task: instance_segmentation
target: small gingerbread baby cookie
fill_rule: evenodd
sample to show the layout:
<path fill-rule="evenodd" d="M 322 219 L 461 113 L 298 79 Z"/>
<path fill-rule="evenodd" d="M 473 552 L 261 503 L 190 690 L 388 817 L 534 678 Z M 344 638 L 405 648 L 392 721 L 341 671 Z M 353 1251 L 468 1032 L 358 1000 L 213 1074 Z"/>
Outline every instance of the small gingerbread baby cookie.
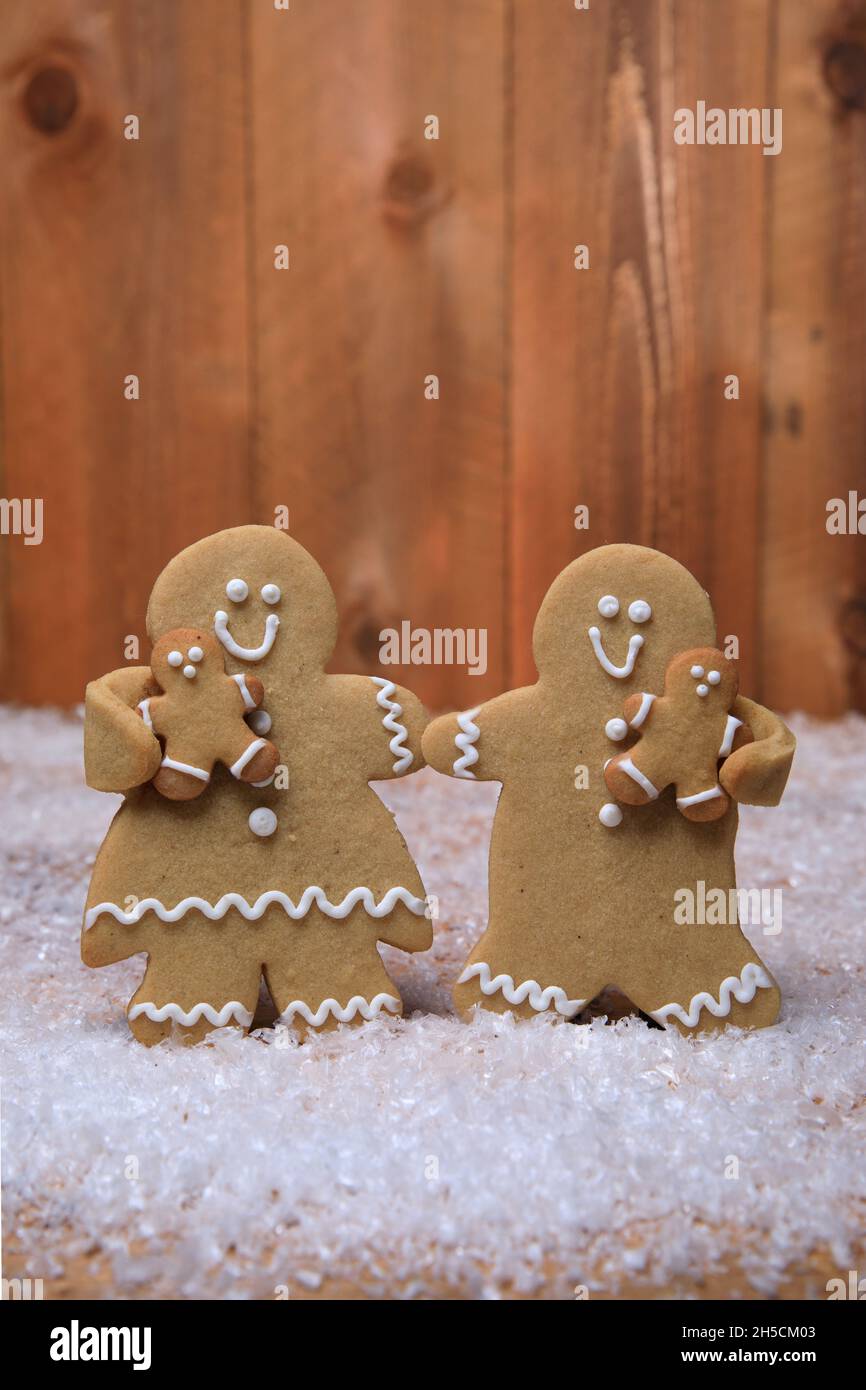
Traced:
<path fill-rule="evenodd" d="M 633 693 L 626 700 L 623 711 L 628 731 L 637 734 L 640 742 L 613 757 L 604 768 L 604 780 L 617 801 L 638 807 L 654 801 L 670 784 L 675 786 L 677 809 L 689 820 L 706 823 L 723 817 L 731 801 L 718 781 L 718 765 L 735 749 L 752 740 L 752 733 L 731 711 L 738 694 L 737 664 L 715 648 L 699 648 L 677 654 L 666 668 L 663 696 L 657 697 L 650 692 Z"/>
<path fill-rule="evenodd" d="M 206 789 L 215 763 L 222 762 L 239 781 L 254 785 L 264 785 L 273 775 L 280 758 L 275 744 L 253 733 L 243 717 L 261 704 L 265 690 L 260 679 L 250 674 L 227 676 L 221 646 L 213 635 L 199 629 L 176 628 L 162 635 L 154 646 L 151 661 L 152 676 L 164 693 L 141 700 L 137 709 L 149 728 L 164 741 L 164 755 L 152 785 L 164 796 L 175 801 L 193 800 Z"/>

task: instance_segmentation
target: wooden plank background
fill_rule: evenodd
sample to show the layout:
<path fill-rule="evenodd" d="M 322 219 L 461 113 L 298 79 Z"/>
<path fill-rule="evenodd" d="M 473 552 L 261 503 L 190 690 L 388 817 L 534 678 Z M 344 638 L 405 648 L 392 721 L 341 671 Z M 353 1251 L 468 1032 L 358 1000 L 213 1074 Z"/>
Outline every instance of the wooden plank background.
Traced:
<path fill-rule="evenodd" d="M 0 493 L 45 499 L 43 545 L 0 536 L 0 697 L 23 702 L 74 704 L 88 678 L 122 663 L 124 637 L 141 635 L 149 585 L 171 555 L 201 534 L 289 509 L 291 530 L 325 564 L 337 592 L 343 622 L 333 670 L 376 670 L 380 629 L 398 624 L 488 629 L 489 670 L 481 679 L 453 667 L 390 669 L 434 706 L 471 704 L 533 674 L 529 637 L 536 608 L 554 574 L 580 551 L 616 538 L 660 546 L 690 566 L 714 595 L 721 633 L 739 635 L 745 688 L 774 705 L 830 715 L 866 706 L 866 539 L 826 534 L 826 500 L 866 486 L 866 0 L 591 0 L 588 11 L 564 0 L 297 0 L 284 11 L 263 0 L 0 0 L 0 138 L 4 168 L 0 262 Z M 674 144 L 673 111 L 697 104 L 783 108 L 783 152 Z M 124 377 L 140 376 L 141 399 L 124 400 Z M 575 245 L 590 247 L 590 270 L 574 270 Z M 590 507 L 590 530 L 574 530 L 575 505 Z M 122 138 L 126 115 L 140 117 L 140 140 Z M 724 400 L 726 374 L 739 375 L 740 400 Z M 289 246 L 290 270 L 274 269 L 274 247 Z M 440 400 L 424 399 L 429 374 L 440 377 Z M 428 115 L 439 117 L 439 140 L 423 138 Z"/>

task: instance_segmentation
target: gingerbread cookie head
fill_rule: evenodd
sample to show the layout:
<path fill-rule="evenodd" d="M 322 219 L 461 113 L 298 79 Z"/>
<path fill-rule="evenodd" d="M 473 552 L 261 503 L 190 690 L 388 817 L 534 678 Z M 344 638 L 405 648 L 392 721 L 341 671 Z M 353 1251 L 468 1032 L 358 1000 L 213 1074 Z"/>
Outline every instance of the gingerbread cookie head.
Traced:
<path fill-rule="evenodd" d="M 715 718 L 729 711 L 738 693 L 739 678 L 736 663 L 715 648 L 707 647 L 680 652 L 668 665 L 665 677 L 664 697 L 681 702 L 684 715 L 697 711 L 700 718 Z"/>
<path fill-rule="evenodd" d="M 177 688 L 183 690 L 186 684 L 194 681 L 196 690 L 211 689 L 226 676 L 222 648 L 212 633 L 204 629 L 178 628 L 165 633 L 154 645 L 151 657 L 151 669 L 155 679 L 165 694 Z"/>
<path fill-rule="evenodd" d="M 155 644 L 168 629 L 190 626 L 211 633 L 220 644 L 229 671 L 251 670 L 280 684 L 300 675 L 321 671 L 333 651 L 337 629 L 336 603 L 328 580 L 312 556 L 284 532 L 269 526 L 244 526 L 217 533 L 185 549 L 168 564 L 153 588 L 147 612 L 147 631 Z"/>
<path fill-rule="evenodd" d="M 635 689 L 661 689 L 669 661 L 686 647 L 711 646 L 715 636 L 715 623 L 708 595 L 685 568 L 665 554 L 639 546 L 620 544 L 595 549 L 571 563 L 553 583 L 542 604 L 534 628 L 533 649 L 541 680 L 561 687 L 579 686 L 583 698 L 608 704 L 613 691 L 624 695 Z"/>

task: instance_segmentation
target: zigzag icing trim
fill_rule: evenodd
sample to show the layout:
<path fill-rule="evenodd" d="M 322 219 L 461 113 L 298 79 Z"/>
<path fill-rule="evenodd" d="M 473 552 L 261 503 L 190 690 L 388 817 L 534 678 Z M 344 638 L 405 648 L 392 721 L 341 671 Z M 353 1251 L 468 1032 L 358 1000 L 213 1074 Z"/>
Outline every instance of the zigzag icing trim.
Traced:
<path fill-rule="evenodd" d="M 331 903 L 320 886 L 309 886 L 296 904 L 281 890 L 271 890 L 262 894 L 252 905 L 238 893 L 227 893 L 213 904 L 202 898 L 193 896 L 184 899 L 171 909 L 155 898 L 141 899 L 129 913 L 112 902 L 99 903 L 87 911 L 85 918 L 85 929 L 89 929 L 101 914 L 109 914 L 122 924 L 135 924 L 147 911 L 152 911 L 164 922 L 176 922 L 192 909 L 198 910 L 211 921 L 223 918 L 230 908 L 236 908 L 247 921 L 257 921 L 273 903 L 281 906 L 292 920 L 298 920 L 306 916 L 313 904 L 332 919 L 344 919 L 360 902 L 371 917 L 379 919 L 387 916 L 398 902 L 403 902 L 415 915 L 425 915 L 426 901 L 411 894 L 403 886 L 388 889 L 378 905 L 371 890 L 366 887 L 358 887 L 351 890 L 339 904 Z"/>
<path fill-rule="evenodd" d="M 540 1012 L 547 1010 L 553 1003 L 557 1012 L 566 1017 L 572 1017 L 583 1009 L 588 1001 L 584 999 L 569 999 L 562 987 L 550 986 L 543 989 L 535 979 L 526 980 L 516 987 L 512 975 L 499 974 L 492 978 L 489 965 L 483 961 L 467 966 L 456 983 L 463 984 L 477 975 L 482 992 L 489 996 L 500 990 L 508 1002 L 518 1006 L 528 1000 L 533 1009 Z"/>
<path fill-rule="evenodd" d="M 659 1023 L 663 1023 L 670 1017 L 676 1017 L 685 1027 L 694 1028 L 698 1023 L 702 1009 L 706 1009 L 717 1018 L 726 1017 L 730 1014 L 732 997 L 741 1003 L 750 1003 L 759 988 L 772 988 L 775 984 L 763 967 L 755 963 L 747 963 L 743 969 L 741 976 L 728 976 L 721 982 L 718 1000 L 705 991 L 694 995 L 687 1011 L 677 1003 L 668 1004 L 649 1015 Z"/>
<path fill-rule="evenodd" d="M 379 993 L 369 1003 L 362 995 L 353 996 L 344 1007 L 333 997 L 325 998 L 314 1014 L 304 1001 L 296 1000 L 289 1004 L 280 1016 L 280 1022 L 288 1024 L 295 1016 L 302 1016 L 310 1026 L 320 1027 L 331 1014 L 340 1022 L 349 1022 L 359 1013 L 368 1022 L 384 1009 L 391 1013 L 399 1013 L 401 1009 L 400 1000 L 386 993 Z"/>
<path fill-rule="evenodd" d="M 155 1022 L 163 1022 L 169 1019 L 186 1027 L 194 1025 L 204 1016 L 211 1025 L 218 1027 L 224 1026 L 232 1019 L 236 1019 L 242 1026 L 249 1027 L 252 1021 L 253 1015 L 240 1001 L 229 1001 L 218 1012 L 208 1003 L 198 1003 L 188 1011 L 184 1011 L 182 1007 L 175 1003 L 169 1003 L 160 1007 L 151 1002 L 140 1003 L 131 1007 L 127 1013 L 130 1021 L 142 1015 Z"/>
<path fill-rule="evenodd" d="M 413 761 L 414 756 L 410 748 L 403 746 L 408 737 L 408 732 L 404 724 L 398 722 L 398 718 L 403 712 L 402 706 L 391 698 L 396 693 L 396 686 L 393 682 L 381 677 L 371 677 L 372 682 L 381 687 L 376 697 L 377 705 L 386 712 L 382 722 L 385 729 L 394 734 L 389 743 L 389 749 L 396 756 L 393 771 L 399 775 L 406 771 Z"/>
<path fill-rule="evenodd" d="M 480 729 L 474 722 L 474 718 L 480 712 L 480 706 L 458 714 L 457 722 L 461 732 L 455 735 L 455 743 L 462 755 L 453 762 L 453 772 L 456 777 L 476 780 L 476 774 L 470 769 L 478 761 L 479 755 L 478 751 L 474 746 L 480 735 Z"/>

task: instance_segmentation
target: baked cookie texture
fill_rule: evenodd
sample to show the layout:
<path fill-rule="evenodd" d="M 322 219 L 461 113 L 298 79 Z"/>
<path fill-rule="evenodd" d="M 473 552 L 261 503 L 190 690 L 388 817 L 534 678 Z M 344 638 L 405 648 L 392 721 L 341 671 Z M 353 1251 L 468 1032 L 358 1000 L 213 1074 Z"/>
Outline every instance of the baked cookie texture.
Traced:
<path fill-rule="evenodd" d="M 102 966 L 146 951 L 148 970 L 129 1007 L 129 1025 L 140 1042 L 156 1043 L 174 1028 L 193 1042 L 220 1025 L 251 1026 L 262 974 L 282 1020 L 301 1031 L 402 1012 L 402 1000 L 379 955 L 379 941 L 415 952 L 430 947 L 432 932 L 423 884 L 396 824 L 368 782 L 402 776 L 422 766 L 420 739 L 427 718 L 417 698 L 383 678 L 326 675 L 324 668 L 336 642 L 337 616 L 334 595 L 321 568 L 297 542 L 273 527 L 245 526 L 218 533 L 189 547 L 171 561 L 154 585 L 147 612 L 147 632 L 159 653 L 161 638 L 176 629 L 194 630 L 220 643 L 227 672 L 257 694 L 247 715 L 253 736 L 273 738 L 287 770 L 264 786 L 250 786 L 218 764 L 204 793 L 190 800 L 169 800 L 152 785 L 166 754 L 137 706 L 160 695 L 150 667 L 124 668 L 89 684 L 86 697 L 85 766 L 89 786 L 125 794 L 98 855 L 87 895 L 81 955 L 87 965 Z"/>
<path fill-rule="evenodd" d="M 574 1018 L 607 986 L 615 985 L 652 1020 L 687 1031 L 773 1024 L 779 1012 L 780 989 L 737 923 L 734 851 L 738 802 L 774 806 L 782 796 L 794 753 L 795 739 L 779 716 L 734 692 L 731 671 L 717 662 L 733 697 L 728 710 L 752 736 L 723 758 L 717 780 L 727 803 L 720 819 L 696 822 L 677 810 L 675 785 L 635 806 L 619 804 L 605 784 L 604 768 L 639 738 L 622 714 L 639 708 L 645 695 L 662 696 L 669 666 L 684 652 L 703 648 L 706 660 L 718 661 L 714 616 L 709 597 L 685 567 L 660 552 L 633 545 L 610 545 L 592 551 L 570 564 L 551 585 L 534 624 L 533 648 L 540 679 L 535 685 L 506 693 L 476 709 L 436 719 L 423 735 L 426 762 L 449 776 L 502 782 L 489 857 L 490 922 L 459 976 L 453 996 L 460 1011 L 475 1005 L 530 1016 L 547 1011 Z M 685 891 L 699 897 L 713 891 L 731 907 L 726 924 L 680 924 L 675 909 Z"/>

